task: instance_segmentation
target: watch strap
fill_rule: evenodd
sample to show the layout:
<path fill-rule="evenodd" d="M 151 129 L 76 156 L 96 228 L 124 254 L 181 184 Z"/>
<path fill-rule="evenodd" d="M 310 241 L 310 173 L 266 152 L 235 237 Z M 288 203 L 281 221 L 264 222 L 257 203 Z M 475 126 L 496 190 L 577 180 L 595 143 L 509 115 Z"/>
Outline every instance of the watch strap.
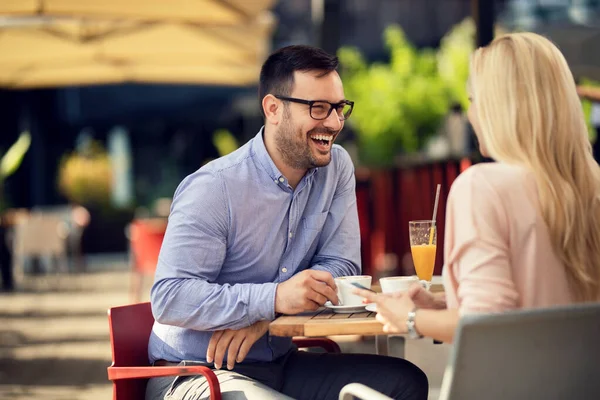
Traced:
<path fill-rule="evenodd" d="M 418 333 L 415 326 L 416 312 L 419 308 L 415 306 L 408 314 L 406 324 L 408 335 L 410 339 L 416 339 L 424 337 Z"/>

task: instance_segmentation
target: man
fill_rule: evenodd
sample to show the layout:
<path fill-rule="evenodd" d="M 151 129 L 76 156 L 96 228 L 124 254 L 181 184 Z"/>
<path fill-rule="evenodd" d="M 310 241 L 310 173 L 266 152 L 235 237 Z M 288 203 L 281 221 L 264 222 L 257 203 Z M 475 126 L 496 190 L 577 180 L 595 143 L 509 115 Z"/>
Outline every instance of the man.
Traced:
<path fill-rule="evenodd" d="M 265 399 L 280 398 L 313 399 L 336 399 L 342 386 L 351 382 L 363 383 L 391 396 L 404 399 L 426 399 L 428 390 L 427 379 L 421 370 L 405 360 L 372 355 L 307 353 L 296 351 L 289 338 L 268 336 L 268 324 L 278 313 L 293 314 L 316 309 L 328 301 L 338 305 L 334 277 L 360 274 L 360 248 L 353 165 L 346 151 L 333 143 L 352 111 L 353 103 L 345 98 L 341 80 L 336 70 L 339 60 L 319 49 L 306 46 L 289 46 L 273 53 L 261 69 L 259 94 L 266 125 L 258 134 L 240 149 L 208 164 L 183 180 L 176 192 L 151 294 L 153 312 L 156 320 L 149 344 L 149 356 L 154 365 L 167 365 L 189 360 L 215 368 L 225 399 Z M 153 378 L 148 384 L 147 399 L 185 399 L 208 398 L 208 387 L 204 378 L 199 377 Z"/>

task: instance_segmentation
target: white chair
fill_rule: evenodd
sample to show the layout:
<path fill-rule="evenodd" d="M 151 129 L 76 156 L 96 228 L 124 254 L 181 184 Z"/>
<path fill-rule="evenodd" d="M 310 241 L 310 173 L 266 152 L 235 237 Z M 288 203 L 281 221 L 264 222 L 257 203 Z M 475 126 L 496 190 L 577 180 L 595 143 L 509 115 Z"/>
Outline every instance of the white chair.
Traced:
<path fill-rule="evenodd" d="M 85 207 L 78 205 L 55 205 L 51 206 L 38 206 L 33 208 L 32 212 L 36 214 L 41 214 L 47 216 L 56 216 L 62 220 L 66 229 L 66 239 L 65 237 L 67 258 L 70 262 L 69 271 L 85 272 L 85 262 L 83 254 L 82 243 L 83 234 L 87 226 L 89 226 L 91 216 L 89 212 Z"/>
<path fill-rule="evenodd" d="M 600 399 L 600 302 L 570 306 L 533 310 L 523 310 L 493 315 L 470 315 L 462 318 L 458 328 L 455 343 L 443 380 L 439 400 L 450 400 L 545 399 Z M 379 397 L 362 385 L 352 384 L 344 387 L 340 393 L 339 400 L 349 400 L 355 396 L 364 400 L 382 400 L 388 398 L 378 393 Z"/>
<path fill-rule="evenodd" d="M 14 226 L 13 249 L 13 272 L 15 281 L 18 285 L 23 282 L 25 274 L 24 265 L 26 257 L 41 257 L 46 258 L 51 261 L 55 268 L 55 272 L 67 272 L 66 246 L 67 228 L 63 220 L 55 215 L 49 215 L 39 212 L 31 212 L 28 217 L 22 219 Z"/>
<path fill-rule="evenodd" d="M 352 383 L 344 386 L 340 392 L 339 396 L 339 400 L 352 400 L 356 398 L 366 400 L 394 400 L 389 397 L 365 385 L 357 383 Z"/>

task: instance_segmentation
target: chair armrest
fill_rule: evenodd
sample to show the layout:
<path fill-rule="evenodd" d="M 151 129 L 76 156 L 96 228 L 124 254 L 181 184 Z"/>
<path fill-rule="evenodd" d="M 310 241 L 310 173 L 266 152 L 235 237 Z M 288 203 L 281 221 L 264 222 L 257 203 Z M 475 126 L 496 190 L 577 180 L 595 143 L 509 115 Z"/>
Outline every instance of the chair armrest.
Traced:
<path fill-rule="evenodd" d="M 128 367 L 111 367 L 106 368 L 108 369 L 108 377 L 111 381 L 123 379 L 149 378 L 171 376 L 187 376 L 201 374 L 206 378 L 210 389 L 211 396 L 210 400 L 221 400 L 221 395 L 219 382 L 215 374 L 210 368 L 203 366 L 164 366 Z"/>
<path fill-rule="evenodd" d="M 330 339 L 326 338 L 312 338 L 310 339 L 293 339 L 293 343 L 299 348 L 304 348 L 319 347 L 330 353 L 341 353 L 341 350 L 338 344 L 334 341 Z"/>
<path fill-rule="evenodd" d="M 356 397 L 363 400 L 394 400 L 389 397 L 369 387 L 362 384 L 356 383 L 352 383 L 344 386 L 340 392 L 339 396 L 339 400 L 352 400 Z"/>

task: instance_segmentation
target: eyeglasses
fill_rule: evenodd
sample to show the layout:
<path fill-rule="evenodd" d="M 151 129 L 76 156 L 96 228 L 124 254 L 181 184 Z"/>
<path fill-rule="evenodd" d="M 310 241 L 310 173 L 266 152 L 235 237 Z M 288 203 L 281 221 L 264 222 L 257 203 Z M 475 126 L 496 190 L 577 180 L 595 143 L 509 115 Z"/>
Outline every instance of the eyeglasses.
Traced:
<path fill-rule="evenodd" d="M 349 118 L 353 110 L 354 102 L 352 101 L 346 100 L 336 103 L 332 103 L 322 100 L 307 100 L 276 95 L 274 96 L 280 100 L 309 105 L 310 116 L 316 120 L 324 120 L 329 117 L 333 109 L 335 109 L 340 121 L 343 121 Z"/>

